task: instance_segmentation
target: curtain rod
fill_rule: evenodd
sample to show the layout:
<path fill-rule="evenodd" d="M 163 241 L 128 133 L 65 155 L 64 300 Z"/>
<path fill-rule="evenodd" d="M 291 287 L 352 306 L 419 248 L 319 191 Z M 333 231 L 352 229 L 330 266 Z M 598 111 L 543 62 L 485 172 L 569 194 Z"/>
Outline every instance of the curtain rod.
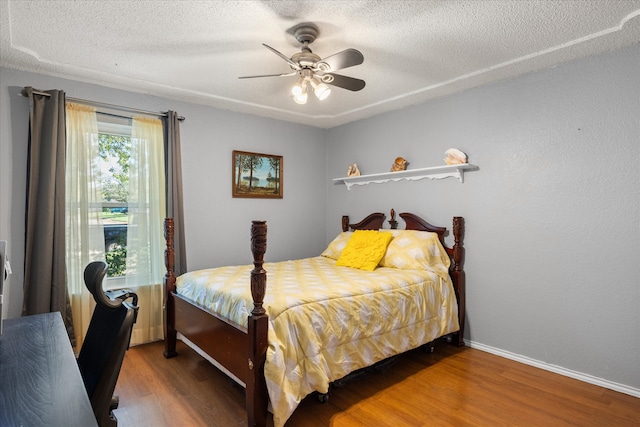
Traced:
<path fill-rule="evenodd" d="M 158 112 L 154 112 L 146 110 L 138 109 L 127 107 L 111 104 L 88 100 L 80 99 L 79 98 L 67 97 L 66 100 L 70 102 L 82 103 L 98 107 L 108 108 L 127 112 L 158 116 L 163 117 L 167 117 L 167 113 Z M 50 94 L 42 91 L 33 90 L 34 94 L 48 97 L 52 96 Z M 184 121 L 185 117 L 181 116 L 177 116 L 179 121 Z M 25 91 L 23 89 L 22 94 L 23 96 L 27 96 Z"/>

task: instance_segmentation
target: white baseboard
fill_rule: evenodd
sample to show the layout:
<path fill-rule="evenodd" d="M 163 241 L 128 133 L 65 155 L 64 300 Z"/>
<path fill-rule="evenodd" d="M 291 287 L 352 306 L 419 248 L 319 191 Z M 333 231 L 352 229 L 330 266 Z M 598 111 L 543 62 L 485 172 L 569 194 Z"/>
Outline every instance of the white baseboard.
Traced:
<path fill-rule="evenodd" d="M 609 389 L 636 397 L 640 398 L 640 389 L 617 383 L 590 375 L 571 370 L 563 367 L 543 362 L 520 355 L 472 341 L 464 340 L 467 346 L 528 365 L 582 381 Z"/>

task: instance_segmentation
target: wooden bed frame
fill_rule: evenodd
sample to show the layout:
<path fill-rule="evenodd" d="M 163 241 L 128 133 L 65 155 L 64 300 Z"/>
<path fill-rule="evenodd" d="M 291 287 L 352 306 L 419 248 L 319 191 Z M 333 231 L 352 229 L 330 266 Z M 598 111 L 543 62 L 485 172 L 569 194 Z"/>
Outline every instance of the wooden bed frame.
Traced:
<path fill-rule="evenodd" d="M 254 307 L 248 319 L 247 328 L 223 318 L 205 307 L 175 293 L 174 251 L 173 247 L 174 223 L 172 218 L 166 218 L 164 226 L 166 243 L 165 262 L 167 271 L 164 279 L 165 293 L 165 347 L 164 356 L 168 358 L 176 356 L 176 341 L 178 332 L 217 362 L 227 371 L 245 384 L 246 392 L 246 406 L 249 426 L 266 426 L 267 418 L 268 396 L 264 375 L 264 366 L 267 347 L 268 316 L 262 305 L 266 290 L 266 272 L 263 267 L 267 238 L 267 221 L 252 221 L 251 232 L 251 248 L 254 258 L 250 284 Z M 399 213 L 406 225 L 405 229 L 435 232 L 451 258 L 450 274 L 454 286 L 458 307 L 460 330 L 450 336 L 452 344 L 464 346 L 463 338 L 465 318 L 465 283 L 463 238 L 464 234 L 464 218 L 453 217 L 453 228 L 454 246 L 446 247 L 444 239 L 447 228 L 433 226 L 421 218 L 411 213 Z M 386 215 L 382 213 L 373 213 L 357 224 L 350 224 L 348 216 L 342 216 L 342 231 L 382 228 Z M 398 223 L 395 219 L 395 211 L 391 209 L 390 229 L 397 229 Z"/>

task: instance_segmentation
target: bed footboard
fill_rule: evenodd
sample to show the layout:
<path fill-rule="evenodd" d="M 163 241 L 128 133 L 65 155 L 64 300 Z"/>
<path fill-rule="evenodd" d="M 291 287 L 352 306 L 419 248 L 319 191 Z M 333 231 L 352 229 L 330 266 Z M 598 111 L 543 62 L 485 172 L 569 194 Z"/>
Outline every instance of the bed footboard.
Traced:
<path fill-rule="evenodd" d="M 268 329 L 268 317 L 263 306 L 263 301 L 266 290 L 266 272 L 263 267 L 267 238 L 267 226 L 265 221 L 253 221 L 251 229 L 251 248 L 254 259 L 254 268 L 251 273 L 251 290 L 254 307 L 248 319 L 248 328 L 244 328 L 218 316 L 204 307 L 177 295 L 175 285 L 173 238 L 174 223 L 172 218 L 166 218 L 164 226 L 166 244 L 165 255 L 166 273 L 164 278 L 165 294 L 165 345 L 164 356 L 168 358 L 176 356 L 176 341 L 178 332 L 214 359 L 225 369 L 239 380 L 245 384 L 248 426 L 265 426 L 267 421 L 268 396 L 264 374 L 264 365 L 266 356 Z"/>

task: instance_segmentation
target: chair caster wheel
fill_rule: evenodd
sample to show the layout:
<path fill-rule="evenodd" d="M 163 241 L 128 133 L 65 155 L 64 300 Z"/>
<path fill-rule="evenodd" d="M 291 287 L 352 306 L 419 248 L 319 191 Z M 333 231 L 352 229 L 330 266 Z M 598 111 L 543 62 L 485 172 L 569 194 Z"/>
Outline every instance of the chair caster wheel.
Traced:
<path fill-rule="evenodd" d="M 327 393 L 318 393 L 317 396 L 320 403 L 327 403 L 329 400 L 329 394 Z"/>

